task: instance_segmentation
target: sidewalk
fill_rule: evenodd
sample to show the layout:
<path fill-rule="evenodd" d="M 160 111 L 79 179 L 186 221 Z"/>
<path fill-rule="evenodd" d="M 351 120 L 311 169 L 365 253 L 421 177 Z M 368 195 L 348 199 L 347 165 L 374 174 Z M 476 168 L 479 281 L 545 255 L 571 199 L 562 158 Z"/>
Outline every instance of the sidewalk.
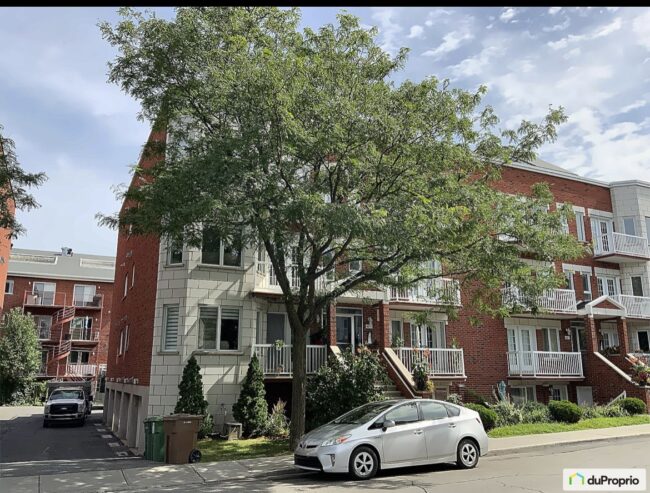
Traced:
<path fill-rule="evenodd" d="M 141 488 L 208 483 L 215 484 L 253 478 L 283 478 L 311 473 L 294 468 L 292 455 L 280 457 L 265 458 L 181 465 L 162 465 L 149 467 L 22 477 L 10 477 L 0 478 L 0 491 L 16 493 L 54 493 L 116 491 L 128 491 L 133 488 Z M 636 425 L 631 426 L 503 438 L 489 438 L 489 456 L 502 455 L 543 449 L 551 446 L 566 445 L 650 435 L 650 425 Z"/>

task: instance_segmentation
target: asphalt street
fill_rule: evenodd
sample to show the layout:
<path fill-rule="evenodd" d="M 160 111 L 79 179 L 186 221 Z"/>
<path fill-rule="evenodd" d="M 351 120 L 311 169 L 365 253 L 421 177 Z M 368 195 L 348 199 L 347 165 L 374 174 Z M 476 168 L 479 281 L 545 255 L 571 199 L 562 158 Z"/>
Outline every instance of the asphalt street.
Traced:
<path fill-rule="evenodd" d="M 645 437 L 570 446 L 550 447 L 540 451 L 482 458 L 477 468 L 472 470 L 459 470 L 451 465 L 410 468 L 382 472 L 373 480 L 361 482 L 351 481 L 347 477 L 316 474 L 282 480 L 259 481 L 255 480 L 215 484 L 183 485 L 167 488 L 156 488 L 157 492 L 231 492 L 264 493 L 303 492 L 314 490 L 331 493 L 354 491 L 369 493 L 379 492 L 432 493 L 521 493 L 525 492 L 552 493 L 562 492 L 562 468 L 579 468 L 646 467 L 650 467 L 650 444 Z M 128 491 L 151 492 L 151 489 L 132 489 Z"/>
<path fill-rule="evenodd" d="M 102 410 L 94 410 L 87 420 L 84 426 L 58 423 L 48 428 L 43 428 L 43 407 L 0 408 L 0 476 L 22 476 L 111 469 L 127 467 L 144 467 L 151 463 L 140 458 L 132 457 L 128 450 L 101 424 Z"/>

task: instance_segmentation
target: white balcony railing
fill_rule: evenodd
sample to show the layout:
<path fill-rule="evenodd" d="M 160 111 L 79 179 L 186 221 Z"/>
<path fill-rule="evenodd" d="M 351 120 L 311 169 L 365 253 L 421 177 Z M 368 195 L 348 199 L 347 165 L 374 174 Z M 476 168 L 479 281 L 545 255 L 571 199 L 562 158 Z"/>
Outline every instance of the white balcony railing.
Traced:
<path fill-rule="evenodd" d="M 642 362 L 647 366 L 650 366 L 650 352 L 641 352 L 637 351 L 632 353 L 632 355 L 639 359 Z"/>
<path fill-rule="evenodd" d="M 522 351 L 512 351 L 507 353 L 508 357 L 509 376 L 574 377 L 583 377 L 583 371 L 581 353 L 577 352 Z"/>
<path fill-rule="evenodd" d="M 646 297 L 625 295 L 614 295 L 610 297 L 624 306 L 627 311 L 627 316 L 641 318 L 650 318 L 650 297 Z"/>
<path fill-rule="evenodd" d="M 390 301 L 394 301 L 429 304 L 445 304 L 457 306 L 461 304 L 460 291 L 460 286 L 458 280 L 442 278 L 435 278 L 421 281 L 412 286 L 404 288 L 391 287 L 389 290 L 389 297 Z"/>
<path fill-rule="evenodd" d="M 428 363 L 429 375 L 434 376 L 451 376 L 464 377 L 465 373 L 463 349 L 429 348 L 419 348 L 401 347 L 396 350 L 398 357 L 410 373 L 412 372 L 414 364 L 423 359 Z"/>
<path fill-rule="evenodd" d="M 75 294 L 73 297 L 73 306 L 81 308 L 102 308 L 103 302 L 103 295 L 99 294 Z"/>
<path fill-rule="evenodd" d="M 67 375 L 84 377 L 91 376 L 96 376 L 98 366 L 94 364 L 67 364 Z"/>
<path fill-rule="evenodd" d="M 292 361 L 291 359 L 292 345 L 285 345 L 277 348 L 275 344 L 253 344 L 253 354 L 257 354 L 260 364 L 265 375 L 290 376 L 292 373 Z M 307 374 L 315 373 L 320 367 L 326 365 L 327 359 L 327 346 L 321 345 L 307 345 L 306 354 L 306 370 Z"/>
<path fill-rule="evenodd" d="M 619 254 L 630 256 L 650 258 L 650 249 L 648 245 L 648 241 L 645 237 L 629 235 L 615 232 L 610 234 L 604 234 L 596 238 L 594 252 L 596 256 Z"/>
<path fill-rule="evenodd" d="M 558 313 L 568 313 L 572 314 L 577 312 L 577 306 L 575 292 L 569 289 L 552 289 L 547 291 L 535 300 L 533 300 L 523 293 L 516 287 L 508 287 L 502 289 L 502 298 L 504 306 L 511 307 L 517 305 L 526 310 L 530 310 L 535 305 L 544 311 Z"/>
<path fill-rule="evenodd" d="M 66 306 L 66 294 L 62 292 L 30 290 L 24 292 L 23 306 Z"/>
<path fill-rule="evenodd" d="M 71 340 L 76 341 L 99 341 L 99 331 L 91 329 L 70 329 Z"/>
<path fill-rule="evenodd" d="M 256 263 L 256 272 L 257 276 L 256 283 L 256 288 L 274 291 L 278 293 L 282 292 L 278 279 L 271 262 L 258 260 Z M 297 267 L 293 266 L 289 266 L 287 269 L 287 276 L 291 289 L 298 289 L 300 286 L 299 271 Z M 316 281 L 316 289 L 324 289 L 326 281 L 323 276 Z"/>

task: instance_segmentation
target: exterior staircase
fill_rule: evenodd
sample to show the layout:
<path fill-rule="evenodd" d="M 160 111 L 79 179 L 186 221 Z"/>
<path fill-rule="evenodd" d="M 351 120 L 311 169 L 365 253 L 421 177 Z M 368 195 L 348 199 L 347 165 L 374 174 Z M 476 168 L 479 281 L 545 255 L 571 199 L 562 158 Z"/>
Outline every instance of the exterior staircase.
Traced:
<path fill-rule="evenodd" d="M 56 362 L 57 372 L 57 377 L 60 377 L 58 369 L 60 367 L 59 362 L 64 359 L 67 358 L 71 350 L 72 341 L 64 336 L 68 335 L 64 325 L 73 319 L 76 311 L 74 306 L 69 306 L 61 309 L 54 313 L 52 317 L 52 330 L 59 329 L 59 344 L 52 348 L 52 355 L 48 362 L 48 366 L 52 362 Z"/>
<path fill-rule="evenodd" d="M 392 381 L 389 383 L 383 384 L 377 384 L 375 387 L 382 390 L 386 398 L 391 400 L 396 399 L 405 399 L 401 392 L 397 389 L 396 385 Z"/>

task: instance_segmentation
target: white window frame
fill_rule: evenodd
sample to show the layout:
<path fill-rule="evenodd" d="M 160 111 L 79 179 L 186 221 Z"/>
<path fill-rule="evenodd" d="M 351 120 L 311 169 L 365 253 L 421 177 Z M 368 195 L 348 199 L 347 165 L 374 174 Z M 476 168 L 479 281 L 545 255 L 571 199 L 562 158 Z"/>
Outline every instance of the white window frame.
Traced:
<path fill-rule="evenodd" d="M 265 330 L 264 338 L 265 342 L 268 338 L 267 336 L 268 332 L 268 314 L 275 315 L 283 315 L 283 342 L 286 344 L 291 344 L 291 331 L 289 326 L 288 317 L 286 312 L 272 311 L 267 311 L 266 314 L 267 315 L 265 325 Z M 221 314 L 219 314 L 219 318 L 221 318 Z M 240 318 L 241 320 L 241 313 Z"/>
<path fill-rule="evenodd" d="M 70 354 L 68 358 L 68 364 L 73 365 L 83 365 L 90 364 L 91 350 L 86 350 L 74 349 L 70 351 Z M 78 357 L 83 353 L 87 353 L 88 355 L 88 361 L 86 362 L 81 361 L 73 362 L 72 361 L 72 354 L 77 352 L 78 356 Z"/>
<path fill-rule="evenodd" d="M 569 290 L 575 291 L 575 283 L 574 276 L 575 272 L 570 270 L 564 270 L 565 278 L 568 282 L 568 285 L 566 289 L 571 289 Z"/>
<path fill-rule="evenodd" d="M 97 286 L 92 284 L 75 284 L 73 288 L 73 305 L 77 307 L 85 307 L 86 299 L 85 288 L 92 288 L 92 293 L 90 301 L 91 302 L 95 295 L 97 290 Z M 81 300 L 77 300 L 75 296 L 75 292 L 77 291 L 77 288 L 83 288 L 84 293 Z M 76 302 L 81 301 L 85 304 L 81 305 L 77 305 Z"/>
<path fill-rule="evenodd" d="M 180 242 L 180 247 L 181 257 L 180 262 L 172 262 L 172 252 L 176 250 L 174 248 L 174 242 L 170 239 L 168 239 L 166 249 L 166 266 L 176 266 L 183 265 L 184 249 L 184 245 Z"/>
<path fill-rule="evenodd" d="M 123 353 L 125 353 L 128 351 L 129 343 L 129 326 L 128 323 L 125 327 L 124 331 L 125 335 L 124 342 L 124 346 Z"/>
<path fill-rule="evenodd" d="M 512 402 L 516 404 L 521 404 L 533 401 L 537 401 L 535 387 L 534 385 L 526 386 L 522 385 L 510 386 L 510 397 Z M 519 390 L 523 390 L 523 400 L 520 401 L 518 396 L 515 400 L 513 393 L 514 389 Z"/>
<path fill-rule="evenodd" d="M 602 328 L 600 329 L 603 348 L 608 348 L 620 346 L 620 342 L 618 337 L 618 333 L 617 329 L 611 328 Z"/>
<path fill-rule="evenodd" d="M 392 346 L 393 340 L 393 323 L 397 322 L 399 325 L 399 332 L 400 332 L 399 336 L 402 342 L 402 344 L 405 344 L 404 337 L 404 325 L 402 320 L 400 319 L 391 319 L 390 322 L 390 342 Z"/>
<path fill-rule="evenodd" d="M 120 332 L 120 336 L 118 350 L 118 356 L 119 356 L 123 355 L 124 339 L 124 329 L 121 329 Z"/>
<path fill-rule="evenodd" d="M 551 385 L 549 390 L 550 392 L 549 400 L 568 400 L 568 389 L 567 385 L 555 384 Z M 555 390 L 559 391 L 559 395 L 560 399 L 554 399 L 553 392 Z"/>
<path fill-rule="evenodd" d="M 647 241 L 648 241 L 648 245 L 650 245 L 650 217 L 646 216 L 645 219 L 646 232 L 645 230 Z"/>
<path fill-rule="evenodd" d="M 128 291 L 128 279 L 129 277 L 127 272 L 125 275 L 124 287 L 123 298 L 123 299 L 126 298 Z"/>
<path fill-rule="evenodd" d="M 556 328 L 552 327 L 544 327 L 542 329 L 543 348 L 545 346 L 549 347 L 544 351 L 557 352 L 561 351 L 560 342 L 560 330 Z M 552 343 L 552 334 L 555 333 L 555 340 L 557 349 L 552 349 L 553 344 Z"/>
<path fill-rule="evenodd" d="M 607 295 L 608 296 L 612 296 L 620 294 L 620 277 L 609 276 L 603 275 L 599 275 L 597 278 L 598 292 L 599 296 Z M 612 281 L 614 286 L 613 293 L 610 288 L 608 281 Z"/>
<path fill-rule="evenodd" d="M 622 218 L 623 233 L 627 235 L 633 236 L 637 236 L 637 232 L 636 219 L 634 216 L 626 216 Z M 631 225 L 632 232 L 629 232 L 628 227 L 628 225 Z"/>
<path fill-rule="evenodd" d="M 49 338 L 40 338 L 41 332 L 41 324 L 43 321 L 47 321 L 50 323 L 45 323 L 43 328 L 46 328 L 51 338 L 51 333 L 53 317 L 48 315 L 35 315 L 33 316 L 36 326 L 37 333 L 39 340 L 48 340 Z"/>
<path fill-rule="evenodd" d="M 348 267 L 349 269 L 350 275 L 353 275 L 362 271 L 362 261 L 360 260 L 355 260 L 348 263 Z"/>
<path fill-rule="evenodd" d="M 583 293 L 584 301 L 591 301 L 593 298 L 591 283 L 591 275 L 587 273 L 580 273 L 581 280 L 583 285 Z M 584 281 L 586 276 L 586 282 Z"/>
<path fill-rule="evenodd" d="M 645 296 L 645 291 L 643 283 L 643 277 L 641 276 L 630 276 L 631 295 L 635 296 L 641 296 L 641 297 Z M 640 283 L 641 293 L 642 294 L 635 294 L 634 291 L 634 279 L 638 279 Z"/>
<path fill-rule="evenodd" d="M 179 331 L 181 324 L 180 304 L 167 304 L 163 306 L 163 315 L 161 337 L 161 352 L 177 352 L 179 344 Z M 174 345 L 168 344 L 167 335 L 168 337 L 168 318 L 170 309 L 177 309 L 176 336 L 176 341 Z"/>
<path fill-rule="evenodd" d="M 132 267 L 131 285 L 131 289 L 135 288 L 134 287 L 135 279 L 135 271 L 136 269 L 135 262 Z"/>
<path fill-rule="evenodd" d="M 575 214 L 577 233 L 577 237 L 579 241 L 586 242 L 586 236 L 584 219 L 585 215 L 584 212 L 576 211 Z"/>
<path fill-rule="evenodd" d="M 219 238 L 219 256 L 218 263 L 205 263 L 203 260 L 203 254 L 202 245 L 200 251 L 201 257 L 200 266 L 212 266 L 226 268 L 232 268 L 237 269 L 242 267 L 244 259 L 244 248 L 242 244 L 240 255 L 240 260 L 238 265 L 224 265 L 224 255 L 225 243 L 223 238 Z"/>
<path fill-rule="evenodd" d="M 199 340 L 201 340 L 200 327 L 200 320 L 201 316 L 200 311 L 201 308 L 212 308 L 217 309 L 217 317 L 216 337 L 215 344 L 216 348 L 207 348 L 197 347 L 201 351 L 236 353 L 241 352 L 242 324 L 242 306 L 214 305 L 200 304 L 197 316 L 197 322 L 199 325 Z M 238 311 L 238 323 L 237 348 L 233 349 L 221 349 L 221 335 L 223 316 L 224 310 L 236 310 Z M 286 325 L 286 313 L 285 315 L 285 323 Z M 285 334 L 287 329 L 285 324 Z"/>
<path fill-rule="evenodd" d="M 12 279 L 7 279 L 5 285 L 5 295 L 13 295 L 14 293 L 14 280 Z"/>

